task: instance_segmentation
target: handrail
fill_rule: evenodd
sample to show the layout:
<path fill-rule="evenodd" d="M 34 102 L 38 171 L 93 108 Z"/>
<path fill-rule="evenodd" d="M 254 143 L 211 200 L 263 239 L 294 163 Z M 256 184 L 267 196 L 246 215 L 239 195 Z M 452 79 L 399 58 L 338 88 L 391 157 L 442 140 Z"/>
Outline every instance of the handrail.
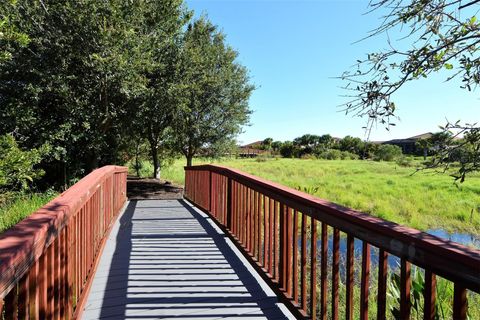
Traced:
<path fill-rule="evenodd" d="M 237 170 L 215 165 L 186 167 L 185 197 L 213 216 L 240 245 L 270 280 L 270 284 L 280 292 L 302 316 L 315 317 L 316 303 L 316 289 L 310 288 L 310 294 L 305 293 L 307 284 L 316 283 L 316 255 L 311 254 L 311 248 L 316 249 L 317 230 L 311 226 L 321 225 L 321 253 L 325 253 L 320 265 L 323 274 L 327 272 L 328 227 L 333 229 L 333 275 L 337 287 L 333 286 L 332 309 L 333 315 L 338 314 L 339 232 L 347 234 L 347 289 L 352 290 L 353 282 L 353 262 L 354 239 L 362 240 L 362 267 L 360 316 L 364 320 L 368 314 L 368 278 L 370 270 L 371 245 L 379 249 L 379 291 L 377 313 L 384 316 L 386 305 L 386 286 L 389 254 L 398 257 L 400 261 L 402 299 L 400 305 L 402 318 L 409 318 L 411 305 L 410 296 L 410 263 L 425 269 L 425 317 L 431 319 L 435 311 L 435 294 L 436 274 L 454 283 L 454 293 L 453 310 L 455 319 L 465 319 L 467 307 L 467 289 L 480 294 L 480 251 L 407 227 L 372 216 L 254 176 Z M 346 313 L 352 320 L 352 291 L 348 291 Z M 321 293 L 320 315 L 326 313 L 326 293 Z M 326 289 L 326 279 L 321 275 L 320 287 Z M 306 269 L 313 273 L 310 278 L 305 275 Z M 301 217 L 301 228 L 297 225 Z M 312 301 L 309 308 L 306 301 Z M 302 268 L 300 276 L 296 273 Z"/>
<path fill-rule="evenodd" d="M 84 300 L 101 253 L 105 239 L 112 225 L 126 200 L 126 183 L 127 167 L 106 166 L 92 172 L 70 188 L 31 215 L 0 235 L 0 320 L 4 306 L 5 319 L 23 318 L 36 319 L 54 318 L 58 319 L 75 318 Z"/>

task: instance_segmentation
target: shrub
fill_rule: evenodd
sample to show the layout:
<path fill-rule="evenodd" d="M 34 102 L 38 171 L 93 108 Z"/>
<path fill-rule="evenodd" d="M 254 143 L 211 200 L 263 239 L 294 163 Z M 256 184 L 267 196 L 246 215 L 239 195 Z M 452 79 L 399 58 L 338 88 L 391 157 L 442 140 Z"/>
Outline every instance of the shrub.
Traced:
<path fill-rule="evenodd" d="M 33 149 L 28 151 L 24 151 L 20 149 L 17 143 L 12 135 L 6 134 L 8 135 L 0 136 L 0 190 L 28 190 L 34 180 L 39 178 L 44 174 L 44 170 L 33 168 L 41 161 L 44 154 L 48 151 L 46 146 L 40 149 Z"/>
<path fill-rule="evenodd" d="M 386 145 L 382 145 L 375 151 L 374 158 L 375 161 L 392 161 L 402 156 L 402 151 L 400 147 L 395 145 L 385 144 Z"/>
<path fill-rule="evenodd" d="M 265 162 L 267 161 L 269 157 L 265 155 L 258 155 L 255 159 L 256 162 Z"/>
<path fill-rule="evenodd" d="M 280 154 L 285 158 L 290 158 L 294 157 L 296 152 L 295 147 L 292 142 L 285 142 L 280 148 Z"/>
<path fill-rule="evenodd" d="M 404 167 L 409 167 L 413 166 L 413 163 L 412 158 L 401 155 L 403 156 L 398 157 L 396 161 L 397 165 Z"/>
<path fill-rule="evenodd" d="M 346 151 L 342 151 L 340 157 L 343 160 L 356 160 L 360 157 L 357 154 Z"/>
<path fill-rule="evenodd" d="M 307 159 L 314 160 L 318 158 L 315 155 L 311 154 L 303 154 L 301 157 L 301 159 Z"/>
<path fill-rule="evenodd" d="M 327 149 L 319 154 L 318 157 L 322 159 L 331 160 L 336 160 L 341 158 L 342 154 L 343 153 L 339 150 L 335 149 Z"/>

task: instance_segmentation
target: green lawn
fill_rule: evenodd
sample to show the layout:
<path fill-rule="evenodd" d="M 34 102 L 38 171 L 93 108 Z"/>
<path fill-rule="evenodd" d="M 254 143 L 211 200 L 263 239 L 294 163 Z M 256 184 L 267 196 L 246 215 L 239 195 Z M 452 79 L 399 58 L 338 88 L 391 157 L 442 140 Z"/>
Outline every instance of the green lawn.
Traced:
<path fill-rule="evenodd" d="M 451 177 L 447 175 L 419 172 L 413 175 L 415 168 L 398 166 L 395 162 L 382 162 L 351 160 L 269 159 L 265 161 L 258 161 L 254 159 L 228 159 L 215 161 L 215 163 L 234 168 L 292 187 L 319 187 L 316 196 L 375 215 L 382 218 L 423 230 L 442 228 L 450 232 L 462 232 L 480 235 L 480 174 L 469 177 L 465 183 L 456 185 Z M 183 184 L 185 159 L 174 161 L 174 164 L 162 170 L 162 178 Z M 195 159 L 194 164 L 207 163 L 205 160 Z"/>

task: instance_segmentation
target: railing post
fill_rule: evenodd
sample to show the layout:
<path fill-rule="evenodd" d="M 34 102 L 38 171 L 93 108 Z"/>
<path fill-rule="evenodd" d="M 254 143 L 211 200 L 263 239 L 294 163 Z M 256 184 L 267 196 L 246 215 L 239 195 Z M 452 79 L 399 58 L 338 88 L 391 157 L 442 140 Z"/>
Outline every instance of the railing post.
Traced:
<path fill-rule="evenodd" d="M 232 209 L 232 180 L 231 178 L 227 178 L 227 208 L 226 221 L 226 225 L 229 230 L 232 230 L 232 214 L 233 216 Z"/>

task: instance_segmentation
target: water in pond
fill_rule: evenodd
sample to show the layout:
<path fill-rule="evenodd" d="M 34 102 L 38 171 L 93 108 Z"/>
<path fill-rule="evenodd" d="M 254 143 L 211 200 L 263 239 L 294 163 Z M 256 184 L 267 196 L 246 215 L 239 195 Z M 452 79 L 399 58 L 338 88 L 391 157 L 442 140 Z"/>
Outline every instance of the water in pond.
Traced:
<path fill-rule="evenodd" d="M 440 229 L 432 229 L 434 230 L 429 230 L 426 232 L 435 236 L 456 242 L 468 246 L 472 246 L 478 249 L 480 249 L 480 236 L 475 236 L 471 234 L 461 233 L 449 233 L 444 230 Z"/>
<path fill-rule="evenodd" d="M 474 247 L 480 249 L 480 237 L 475 236 L 470 234 L 456 233 L 449 233 L 444 230 L 440 229 L 433 230 L 429 230 L 426 232 L 435 236 L 459 243 L 467 246 Z M 354 244 L 354 253 L 356 261 L 360 261 L 362 254 L 362 246 L 363 242 L 361 240 L 355 239 Z M 343 264 L 346 258 L 347 242 L 345 237 L 341 237 L 339 245 L 341 258 L 341 264 Z M 399 266 L 400 262 L 399 258 L 395 256 L 389 255 L 388 262 L 390 268 L 395 269 Z M 371 254 L 371 262 L 373 266 L 378 265 L 378 249 L 372 247 Z M 333 238 L 330 234 L 328 241 L 328 245 L 329 255 L 331 254 L 333 247 Z M 320 248 L 321 244 L 319 240 L 316 247 Z M 302 243 L 299 240 L 299 249 Z"/>

